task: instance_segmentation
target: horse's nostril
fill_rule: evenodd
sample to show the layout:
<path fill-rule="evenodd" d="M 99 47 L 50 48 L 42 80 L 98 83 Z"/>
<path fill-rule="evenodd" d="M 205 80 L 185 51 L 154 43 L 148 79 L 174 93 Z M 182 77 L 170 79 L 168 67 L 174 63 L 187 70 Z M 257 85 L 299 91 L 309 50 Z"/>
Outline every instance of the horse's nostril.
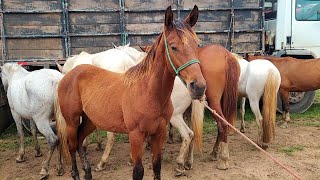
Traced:
<path fill-rule="evenodd" d="M 195 82 L 194 81 L 190 83 L 190 86 L 193 90 L 195 87 Z"/>

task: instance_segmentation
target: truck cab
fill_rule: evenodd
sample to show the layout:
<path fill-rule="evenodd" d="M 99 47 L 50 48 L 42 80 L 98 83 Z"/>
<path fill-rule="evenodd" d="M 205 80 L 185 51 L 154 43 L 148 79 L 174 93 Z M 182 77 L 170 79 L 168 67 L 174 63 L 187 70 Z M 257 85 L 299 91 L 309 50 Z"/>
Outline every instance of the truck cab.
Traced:
<path fill-rule="evenodd" d="M 320 58 L 320 0 L 265 0 L 265 5 L 264 3 L 265 11 L 266 53 L 270 55 L 278 56 L 280 57 L 289 56 L 302 59 L 307 59 Z M 291 92 L 289 97 L 290 105 L 290 112 L 296 112 L 301 113 L 307 110 L 312 104 L 315 98 L 315 94 L 314 90 L 309 92 Z M 281 111 L 281 102 L 278 97 L 278 110 Z"/>

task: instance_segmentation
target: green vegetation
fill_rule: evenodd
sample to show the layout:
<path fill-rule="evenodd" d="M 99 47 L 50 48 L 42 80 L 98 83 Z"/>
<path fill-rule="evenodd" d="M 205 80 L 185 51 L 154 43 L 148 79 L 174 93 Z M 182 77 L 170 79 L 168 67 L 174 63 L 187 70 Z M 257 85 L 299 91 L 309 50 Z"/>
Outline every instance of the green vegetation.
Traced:
<path fill-rule="evenodd" d="M 298 146 L 293 146 L 281 148 L 280 151 L 280 152 L 284 153 L 289 156 L 293 156 L 293 153 L 297 151 L 301 151 L 305 148 L 303 146 L 297 145 Z"/>

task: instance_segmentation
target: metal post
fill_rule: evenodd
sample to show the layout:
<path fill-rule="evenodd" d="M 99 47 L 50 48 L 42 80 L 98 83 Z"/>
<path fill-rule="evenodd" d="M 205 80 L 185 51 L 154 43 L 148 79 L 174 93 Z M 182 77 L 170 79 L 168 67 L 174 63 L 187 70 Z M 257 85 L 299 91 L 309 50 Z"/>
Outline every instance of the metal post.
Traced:
<path fill-rule="evenodd" d="M 260 28 L 262 31 L 261 40 L 262 38 L 261 42 L 262 40 L 262 48 L 261 46 L 262 52 L 260 53 L 264 54 L 265 52 L 265 30 L 264 26 L 265 18 L 265 7 L 264 9 L 265 0 L 260 0 L 260 4 L 259 6 L 261 9 L 262 19 Z"/>
<path fill-rule="evenodd" d="M 65 49 L 65 56 L 66 58 L 70 56 L 71 54 L 71 48 L 69 32 L 69 22 L 68 5 L 68 0 L 63 0 L 61 1 L 62 5 L 62 14 L 63 30 L 64 43 Z"/>
<path fill-rule="evenodd" d="M 120 16 L 120 27 L 121 41 L 122 45 L 126 45 L 127 43 L 127 38 L 126 27 L 125 12 L 125 3 L 124 1 L 126 0 L 119 0 L 119 4 L 120 12 L 119 10 Z"/>
<path fill-rule="evenodd" d="M 1 24 L 1 39 L 2 53 L 1 51 L 2 57 L 1 64 L 3 65 L 6 61 L 7 57 L 6 42 L 5 32 L 4 25 L 4 17 L 3 4 L 2 0 L 0 0 L 0 9 L 1 11 L 0 16 L 1 20 L 0 18 Z"/>

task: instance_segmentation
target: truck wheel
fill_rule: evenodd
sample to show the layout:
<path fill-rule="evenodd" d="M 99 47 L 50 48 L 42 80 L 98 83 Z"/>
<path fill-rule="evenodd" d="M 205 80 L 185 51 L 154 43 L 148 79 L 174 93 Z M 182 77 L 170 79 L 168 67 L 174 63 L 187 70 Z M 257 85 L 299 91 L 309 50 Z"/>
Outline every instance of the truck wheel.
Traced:
<path fill-rule="evenodd" d="M 289 112 L 292 113 L 302 113 L 306 111 L 313 103 L 315 98 L 315 91 L 310 91 L 306 92 L 290 92 L 289 95 Z M 278 93 L 277 102 L 277 110 L 282 113 L 282 102 L 280 98 L 280 93 Z"/>

